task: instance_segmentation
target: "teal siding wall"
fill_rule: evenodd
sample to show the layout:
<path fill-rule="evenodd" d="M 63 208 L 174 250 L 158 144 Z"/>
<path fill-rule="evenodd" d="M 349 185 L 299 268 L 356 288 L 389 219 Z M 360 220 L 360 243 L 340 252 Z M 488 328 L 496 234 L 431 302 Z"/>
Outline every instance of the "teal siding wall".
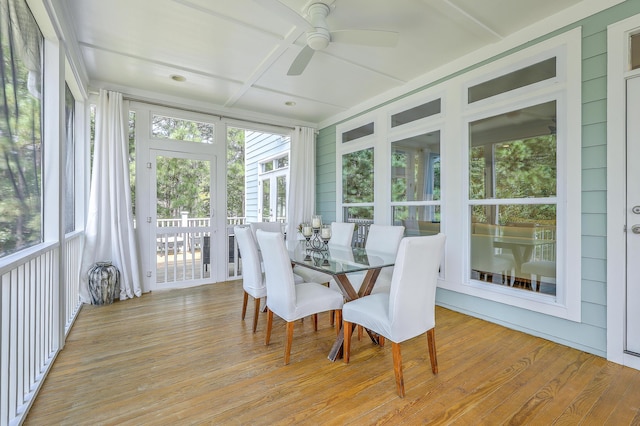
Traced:
<path fill-rule="evenodd" d="M 316 143 L 316 212 L 323 216 L 323 221 L 328 222 L 335 220 L 336 216 L 336 132 L 335 126 L 331 126 L 320 130 Z"/>
<path fill-rule="evenodd" d="M 438 288 L 437 301 L 440 305 L 592 353 L 606 357 L 606 239 L 606 179 L 607 51 L 607 26 L 628 17 L 640 13 L 640 0 L 629 0 L 539 39 L 531 41 L 520 47 L 453 74 L 445 80 L 576 27 L 582 27 L 582 76 L 578 76 L 582 82 L 582 189 L 582 230 L 581 234 L 582 262 L 582 322 L 574 322 Z M 325 215 L 335 214 L 335 125 L 321 129 L 317 147 L 318 158 L 317 209 Z"/>

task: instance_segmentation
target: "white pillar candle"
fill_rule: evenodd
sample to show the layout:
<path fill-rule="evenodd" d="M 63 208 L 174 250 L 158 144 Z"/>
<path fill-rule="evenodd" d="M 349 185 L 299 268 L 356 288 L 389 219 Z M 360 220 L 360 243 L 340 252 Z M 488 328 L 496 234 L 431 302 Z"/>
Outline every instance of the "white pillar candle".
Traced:
<path fill-rule="evenodd" d="M 320 218 L 316 217 L 315 216 L 312 220 L 312 224 L 313 228 L 320 228 L 321 222 L 320 223 Z"/>
<path fill-rule="evenodd" d="M 321 234 L 322 238 L 327 239 L 329 239 L 331 236 L 331 229 L 328 227 L 323 227 Z"/>

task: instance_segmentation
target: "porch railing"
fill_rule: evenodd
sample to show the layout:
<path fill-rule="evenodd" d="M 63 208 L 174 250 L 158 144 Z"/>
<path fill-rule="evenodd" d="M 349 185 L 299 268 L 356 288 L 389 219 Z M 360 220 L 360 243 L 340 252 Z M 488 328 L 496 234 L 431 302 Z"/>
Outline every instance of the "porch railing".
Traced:
<path fill-rule="evenodd" d="M 82 241 L 81 232 L 67 236 L 62 246 L 64 262 L 60 258 L 60 246 L 56 244 L 43 244 L 3 259 L 0 273 L 0 425 L 21 424 L 40 387 L 55 356 L 62 347 L 80 308 L 78 289 L 80 256 Z"/>

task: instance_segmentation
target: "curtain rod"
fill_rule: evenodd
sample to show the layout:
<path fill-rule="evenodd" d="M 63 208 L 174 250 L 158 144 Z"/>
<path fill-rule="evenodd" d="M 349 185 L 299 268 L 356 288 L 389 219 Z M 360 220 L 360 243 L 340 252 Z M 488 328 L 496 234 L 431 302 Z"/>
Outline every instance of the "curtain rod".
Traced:
<path fill-rule="evenodd" d="M 188 112 L 211 115 L 223 119 L 227 119 L 236 120 L 248 123 L 294 130 L 296 129 L 295 127 L 277 124 L 270 123 L 254 120 L 246 119 L 224 115 L 206 112 L 179 106 L 173 106 L 153 101 L 149 101 L 141 98 L 137 98 L 123 94 L 123 99 L 125 100 L 144 103 L 149 105 L 175 109 Z M 91 91 L 88 93 L 95 95 L 99 95 L 99 92 Z"/>

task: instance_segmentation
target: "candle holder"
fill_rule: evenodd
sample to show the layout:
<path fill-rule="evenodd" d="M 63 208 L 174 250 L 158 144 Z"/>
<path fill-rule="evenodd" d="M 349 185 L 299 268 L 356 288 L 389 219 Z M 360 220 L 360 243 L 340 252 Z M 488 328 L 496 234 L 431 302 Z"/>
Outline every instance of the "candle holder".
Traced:
<path fill-rule="evenodd" d="M 302 224 L 302 233 L 305 240 L 306 252 L 305 261 L 311 261 L 313 252 L 322 254 L 322 266 L 328 266 L 328 243 L 331 237 L 331 229 L 330 225 L 322 225 L 321 217 L 317 215 L 312 218 L 311 224 L 307 223 Z"/>

